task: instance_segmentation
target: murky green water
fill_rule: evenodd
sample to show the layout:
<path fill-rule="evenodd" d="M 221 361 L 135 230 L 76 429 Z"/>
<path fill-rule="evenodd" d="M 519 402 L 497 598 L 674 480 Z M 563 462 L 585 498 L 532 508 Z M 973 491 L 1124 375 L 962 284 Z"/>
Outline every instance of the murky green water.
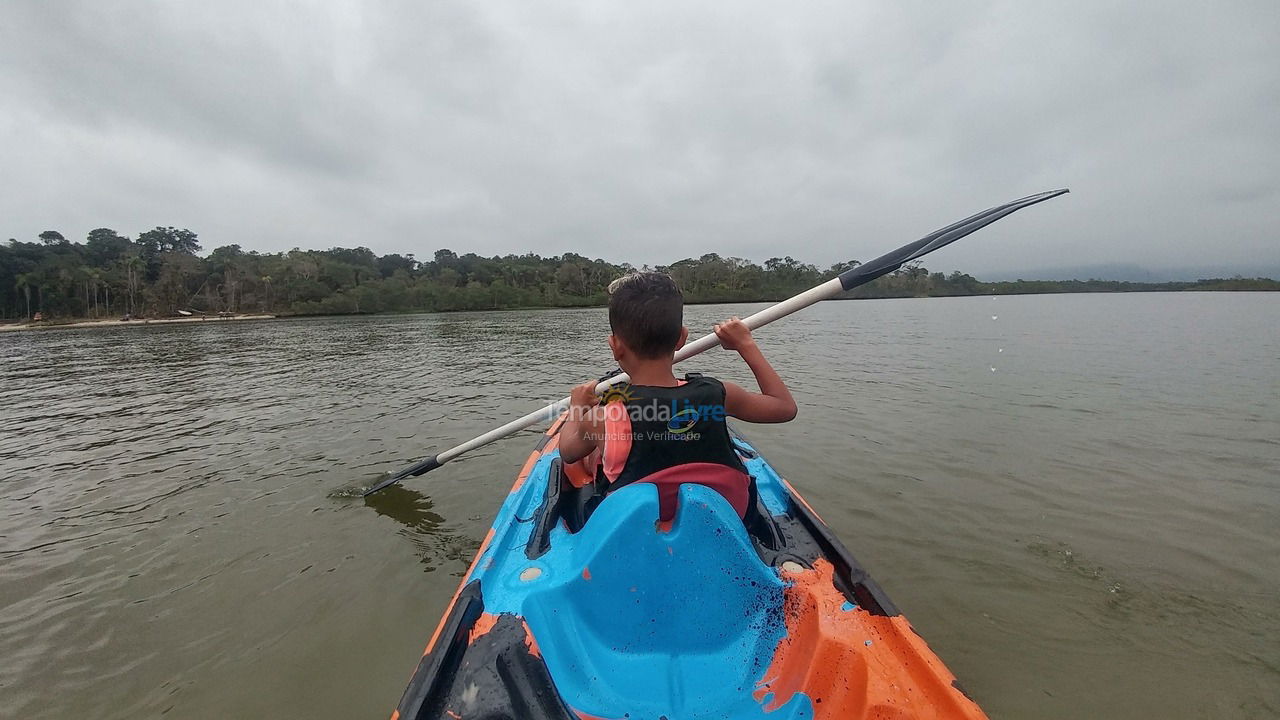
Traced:
<path fill-rule="evenodd" d="M 0 334 L 0 715 L 27 718 L 383 717 L 388 714 L 534 437 L 517 437 L 366 502 L 339 492 L 490 428 L 608 368 L 603 310 L 287 321 Z M 802 415 L 788 426 L 743 429 L 822 513 L 989 713 L 1004 718 L 1272 717 L 1280 710 L 1280 294 L 1159 294 L 830 302 L 759 333 L 762 346 L 794 388 Z M 745 369 L 719 350 L 686 366 L 746 382 Z M 702 306 L 687 311 L 695 329 L 749 306 Z"/>

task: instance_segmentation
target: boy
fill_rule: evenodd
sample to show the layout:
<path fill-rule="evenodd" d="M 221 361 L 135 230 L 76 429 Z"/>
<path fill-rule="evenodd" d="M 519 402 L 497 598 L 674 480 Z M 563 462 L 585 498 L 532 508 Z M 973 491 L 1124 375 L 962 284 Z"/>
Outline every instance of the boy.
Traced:
<path fill-rule="evenodd" d="M 593 380 L 573 389 L 569 418 L 560 432 L 560 456 L 566 464 L 597 459 L 598 474 L 608 481 L 608 493 L 634 482 L 651 482 L 659 486 L 662 520 L 671 520 L 680 482 L 705 484 L 721 492 L 742 517 L 747 505 L 749 478 L 729 436 L 726 415 L 756 423 L 790 422 L 798 408 L 785 384 L 763 356 L 746 325 L 735 317 L 713 328 L 725 350 L 737 351 L 752 370 L 761 392 L 751 393 L 738 385 L 695 374 L 678 380 L 672 370 L 674 352 L 687 340 L 688 330 L 683 324 L 683 296 L 672 278 L 664 273 L 640 272 L 622 277 L 610 286 L 609 317 L 612 332 L 607 341 L 620 368 L 630 376 L 630 383 L 610 390 L 607 404 L 599 408 Z"/>

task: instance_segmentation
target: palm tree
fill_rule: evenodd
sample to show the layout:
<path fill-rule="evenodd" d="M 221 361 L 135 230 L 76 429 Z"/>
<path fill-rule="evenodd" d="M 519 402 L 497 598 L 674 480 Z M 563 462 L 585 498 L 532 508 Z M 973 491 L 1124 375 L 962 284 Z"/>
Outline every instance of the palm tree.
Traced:
<path fill-rule="evenodd" d="M 124 259 L 123 263 L 126 274 L 129 297 L 128 313 L 131 317 L 135 312 L 135 296 L 138 284 L 139 276 L 139 272 L 144 266 L 141 258 L 137 255 L 132 255 Z"/>
<path fill-rule="evenodd" d="M 265 292 L 267 303 L 267 312 L 271 312 L 271 287 L 272 279 L 270 275 L 265 275 L 260 278 L 265 287 Z"/>
<path fill-rule="evenodd" d="M 99 314 L 99 305 L 98 301 L 99 295 L 99 289 L 102 283 L 102 274 L 100 270 L 96 268 L 86 268 L 86 274 L 92 290 L 93 316 L 96 318 Z"/>
<path fill-rule="evenodd" d="M 84 317 L 92 317 L 91 306 L 91 290 L 92 280 L 91 276 L 92 268 L 87 265 L 82 265 L 77 269 L 76 274 L 84 283 Z"/>
<path fill-rule="evenodd" d="M 26 315 L 29 321 L 31 317 L 31 290 L 32 278 L 30 273 L 16 275 L 15 289 L 22 291 L 25 296 L 27 308 Z"/>

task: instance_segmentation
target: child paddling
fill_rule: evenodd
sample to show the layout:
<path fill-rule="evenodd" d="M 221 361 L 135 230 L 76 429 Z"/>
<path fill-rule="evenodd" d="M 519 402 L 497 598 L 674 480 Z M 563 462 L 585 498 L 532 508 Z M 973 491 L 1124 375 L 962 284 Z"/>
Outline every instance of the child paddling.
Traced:
<path fill-rule="evenodd" d="M 662 519 L 669 520 L 674 513 L 674 499 L 680 483 L 700 483 L 718 490 L 741 515 L 745 514 L 750 480 L 729 436 L 727 417 L 758 423 L 788 422 L 798 411 L 788 388 L 763 355 L 746 325 L 735 317 L 713 328 L 724 349 L 738 352 L 754 375 L 761 392 L 751 392 L 737 385 L 698 374 L 677 378 L 672 367 L 675 353 L 685 342 L 689 332 L 683 324 L 683 296 L 672 278 L 661 272 L 639 272 L 622 277 L 610 286 L 609 317 L 612 333 L 607 340 L 618 366 L 630 376 L 631 383 L 610 388 L 602 405 L 595 392 L 597 381 L 589 381 L 573 389 L 568 420 L 560 432 L 560 456 L 566 464 L 578 463 L 606 485 L 609 492 L 636 482 L 651 482 L 659 487 Z"/>

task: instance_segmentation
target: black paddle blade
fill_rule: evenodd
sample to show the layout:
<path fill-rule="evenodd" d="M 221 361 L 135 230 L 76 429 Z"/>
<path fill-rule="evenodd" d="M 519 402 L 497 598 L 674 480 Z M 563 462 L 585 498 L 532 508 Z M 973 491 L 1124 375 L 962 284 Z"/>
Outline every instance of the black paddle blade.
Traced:
<path fill-rule="evenodd" d="M 985 211 L 933 232 L 923 238 L 873 260 L 846 271 L 839 276 L 843 289 L 847 291 L 898 269 L 904 264 L 951 243 L 996 221 L 1018 210 L 1067 193 L 1069 189 L 1061 189 L 1032 195 Z"/>
<path fill-rule="evenodd" d="M 362 493 L 362 497 L 366 497 L 410 477 L 418 476 L 437 468 L 443 464 L 438 461 L 437 456 L 434 455 L 381 481 L 368 490 Z"/>

